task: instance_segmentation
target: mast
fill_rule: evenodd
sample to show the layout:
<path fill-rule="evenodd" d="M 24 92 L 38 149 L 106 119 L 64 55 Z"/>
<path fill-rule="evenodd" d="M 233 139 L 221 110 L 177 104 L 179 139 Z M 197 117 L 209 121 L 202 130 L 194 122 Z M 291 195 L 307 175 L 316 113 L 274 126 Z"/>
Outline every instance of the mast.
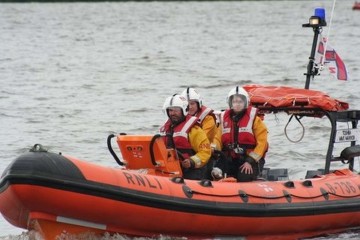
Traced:
<path fill-rule="evenodd" d="M 312 47 L 309 59 L 309 62 L 307 66 L 307 73 L 305 73 L 306 77 L 305 89 L 309 89 L 310 84 L 310 80 L 314 78 L 314 76 L 318 74 L 318 70 L 319 70 L 315 65 L 315 54 L 317 47 L 317 43 L 319 34 L 321 33 L 323 25 L 324 26 L 326 26 L 325 13 L 325 9 L 323 8 L 316 8 L 315 11 L 314 16 L 309 17 L 309 23 L 301 25 L 304 27 L 309 27 L 313 28 L 314 34 L 313 40 Z"/>

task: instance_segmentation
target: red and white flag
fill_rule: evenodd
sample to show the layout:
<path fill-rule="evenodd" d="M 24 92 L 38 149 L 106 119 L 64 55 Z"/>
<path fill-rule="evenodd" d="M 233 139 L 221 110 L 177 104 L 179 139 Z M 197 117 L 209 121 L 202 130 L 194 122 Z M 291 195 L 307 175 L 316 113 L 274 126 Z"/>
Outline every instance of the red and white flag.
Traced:
<path fill-rule="evenodd" d="M 344 80 L 344 81 L 348 80 L 348 73 L 345 65 L 343 61 L 334 49 L 327 43 L 325 42 L 328 40 L 320 35 L 319 38 L 319 45 L 318 43 L 316 62 L 321 65 L 325 65 L 323 66 L 328 69 L 330 73 L 331 74 L 339 80 Z M 324 58 L 324 54 L 325 48 L 326 46 L 326 50 L 325 59 Z"/>

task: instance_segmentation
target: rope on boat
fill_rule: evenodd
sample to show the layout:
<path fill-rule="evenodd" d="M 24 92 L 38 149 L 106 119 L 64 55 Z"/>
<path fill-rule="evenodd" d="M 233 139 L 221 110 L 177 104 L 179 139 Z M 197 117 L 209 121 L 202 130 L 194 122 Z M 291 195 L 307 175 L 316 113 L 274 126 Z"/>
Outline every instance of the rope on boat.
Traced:
<path fill-rule="evenodd" d="M 343 195 L 324 190 L 323 188 L 320 188 L 320 193 L 312 196 L 303 196 L 291 193 L 284 191 L 282 195 L 275 196 L 275 195 L 264 196 L 262 195 L 247 194 L 246 192 L 239 190 L 239 192 L 237 193 L 232 193 L 221 195 L 216 194 L 212 193 L 206 193 L 190 189 L 187 190 L 192 194 L 197 194 L 206 196 L 227 197 L 234 197 L 239 196 L 242 198 L 246 198 L 250 197 L 262 199 L 269 199 L 273 200 L 277 199 L 293 197 L 303 199 L 313 199 L 321 197 L 324 197 L 327 201 L 330 194 L 331 195 L 342 198 L 349 198 L 360 197 L 360 194 L 353 195 L 349 195 L 343 194 Z"/>
<path fill-rule="evenodd" d="M 285 126 L 284 128 L 284 132 L 286 137 L 289 141 L 293 143 L 297 143 L 301 141 L 303 138 L 305 133 L 305 129 L 304 125 L 303 125 L 300 120 L 302 118 L 298 116 L 293 114 L 289 119 L 289 120 Z M 289 137 L 287 132 L 287 128 L 290 122 L 295 115 L 295 118 L 299 123 L 302 128 L 302 133 L 299 139 L 295 140 L 290 139 L 290 137 Z"/>

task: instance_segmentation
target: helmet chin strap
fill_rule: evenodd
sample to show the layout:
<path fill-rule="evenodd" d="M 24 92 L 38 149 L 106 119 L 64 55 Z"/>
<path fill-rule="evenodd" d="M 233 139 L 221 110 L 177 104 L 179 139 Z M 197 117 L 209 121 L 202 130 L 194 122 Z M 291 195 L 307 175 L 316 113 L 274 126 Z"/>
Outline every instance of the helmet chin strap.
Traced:
<path fill-rule="evenodd" d="M 197 101 L 197 108 L 198 106 L 196 113 L 199 112 L 201 107 L 200 108 L 200 103 L 201 102 Z"/>

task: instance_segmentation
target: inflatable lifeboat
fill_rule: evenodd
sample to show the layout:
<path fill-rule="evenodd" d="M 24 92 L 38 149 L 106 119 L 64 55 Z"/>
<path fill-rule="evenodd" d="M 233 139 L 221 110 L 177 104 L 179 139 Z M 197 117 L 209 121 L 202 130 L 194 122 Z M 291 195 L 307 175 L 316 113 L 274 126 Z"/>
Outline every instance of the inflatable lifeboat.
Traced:
<path fill-rule="evenodd" d="M 327 116 L 333 125 L 324 169 L 309 170 L 305 179 L 293 181 L 288 178 L 287 169 L 265 169 L 262 176 L 256 181 L 245 183 L 238 183 L 226 178 L 215 181 L 209 179 L 199 180 L 188 180 L 183 178 L 176 150 L 166 148 L 161 136 L 116 134 L 108 136 L 108 148 L 120 166 L 116 167 L 101 166 L 63 154 L 49 152 L 38 143 L 28 152 L 18 157 L 7 167 L 2 175 L 0 185 L 0 211 L 6 220 L 17 227 L 36 231 L 46 239 L 54 239 L 64 233 L 74 234 L 91 233 L 101 235 L 106 233 L 113 234 L 117 233 L 135 236 L 155 237 L 160 235 L 174 237 L 186 237 L 190 239 L 245 237 L 249 239 L 293 239 L 340 231 L 360 226 L 360 175 L 353 171 L 354 158 L 360 155 L 360 146 L 356 145 L 357 137 L 347 139 L 350 144 L 335 158 L 332 153 L 334 144 L 338 138 L 337 122 L 348 122 L 350 127 L 347 131 L 347 137 L 356 135 L 360 111 L 356 110 L 347 110 L 347 104 L 336 100 L 316 91 L 283 87 L 249 85 L 244 88 L 249 92 L 252 104 L 258 107 L 261 114 L 265 114 L 283 111 L 296 116 L 307 116 L 314 117 Z M 111 145 L 115 140 L 123 157 L 120 161 Z M 335 161 L 342 162 L 346 167 L 339 169 L 331 169 L 331 163 Z"/>

